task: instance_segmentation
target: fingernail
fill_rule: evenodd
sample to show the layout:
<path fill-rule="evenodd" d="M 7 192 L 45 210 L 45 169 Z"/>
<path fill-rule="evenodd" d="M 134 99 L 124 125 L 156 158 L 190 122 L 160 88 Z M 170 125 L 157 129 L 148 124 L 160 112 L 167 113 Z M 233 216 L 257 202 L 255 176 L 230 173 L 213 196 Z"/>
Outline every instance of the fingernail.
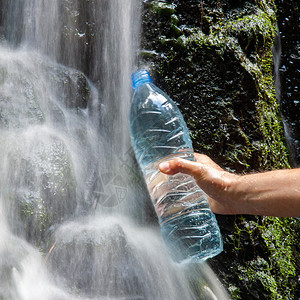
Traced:
<path fill-rule="evenodd" d="M 160 170 L 165 172 L 169 170 L 170 168 L 170 164 L 168 162 L 164 162 L 160 164 L 159 167 Z"/>

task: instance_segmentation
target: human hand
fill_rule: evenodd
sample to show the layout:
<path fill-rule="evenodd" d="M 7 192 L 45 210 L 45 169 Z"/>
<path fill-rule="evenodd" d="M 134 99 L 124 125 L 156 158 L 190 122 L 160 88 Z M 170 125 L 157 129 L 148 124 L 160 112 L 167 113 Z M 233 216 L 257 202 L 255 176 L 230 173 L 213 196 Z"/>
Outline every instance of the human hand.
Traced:
<path fill-rule="evenodd" d="M 182 173 L 190 175 L 194 177 L 197 184 L 208 196 L 209 205 L 212 211 L 219 214 L 237 214 L 242 213 L 243 207 L 239 201 L 239 196 L 234 192 L 233 185 L 239 180 L 240 176 L 225 171 L 206 155 L 194 153 L 196 162 L 183 159 L 176 159 L 162 163 L 158 166 L 161 172 L 168 175 L 173 175 L 177 173 Z"/>

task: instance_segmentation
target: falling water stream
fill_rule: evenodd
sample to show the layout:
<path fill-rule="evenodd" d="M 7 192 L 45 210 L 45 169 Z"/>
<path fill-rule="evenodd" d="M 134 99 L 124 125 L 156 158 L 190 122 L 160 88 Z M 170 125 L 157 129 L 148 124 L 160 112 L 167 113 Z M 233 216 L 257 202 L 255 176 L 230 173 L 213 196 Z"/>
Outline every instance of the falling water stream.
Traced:
<path fill-rule="evenodd" d="M 227 295 L 214 274 L 207 264 L 177 265 L 171 262 L 164 249 L 156 221 L 150 222 L 151 206 L 140 174 L 134 162 L 129 139 L 127 119 L 131 96 L 130 75 L 134 68 L 138 46 L 140 6 L 139 0 L 101 0 L 97 1 L 43 0 L 2 0 L 0 59 L 0 277 L 0 299 L 171 299 L 227 299 Z"/>

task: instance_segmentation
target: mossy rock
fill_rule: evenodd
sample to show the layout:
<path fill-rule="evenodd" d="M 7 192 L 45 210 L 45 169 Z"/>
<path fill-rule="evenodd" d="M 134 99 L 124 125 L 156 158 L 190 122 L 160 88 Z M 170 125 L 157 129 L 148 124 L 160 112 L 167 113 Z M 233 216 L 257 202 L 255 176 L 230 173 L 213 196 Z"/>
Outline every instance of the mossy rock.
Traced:
<path fill-rule="evenodd" d="M 162 15 L 152 8 L 157 0 L 144 3 L 143 31 L 141 65 L 148 65 L 156 84 L 171 96 L 177 103 L 189 127 L 195 150 L 208 155 L 227 170 L 242 173 L 269 170 L 279 168 L 289 168 L 289 160 L 279 108 L 279 104 L 276 98 L 273 76 L 272 45 L 277 31 L 275 6 L 273 1 L 164 1 L 175 6 L 172 15 Z M 218 273 L 234 299 L 293 299 L 296 294 L 297 277 L 300 263 L 297 251 L 300 239 L 296 229 L 299 225 L 299 221 L 293 219 L 275 218 L 265 218 L 250 216 L 217 216 L 224 239 L 224 252 L 210 262 Z M 283 232 L 290 238 L 285 240 L 285 253 L 280 244 L 280 240 L 284 237 Z M 144 55 L 145 51 L 156 54 L 151 56 Z"/>
<path fill-rule="evenodd" d="M 73 137 L 81 142 L 81 149 L 87 149 L 87 135 L 82 110 L 86 108 L 90 96 L 88 80 L 81 72 L 57 64 L 42 56 L 32 52 L 26 52 L 10 51 L 10 60 L 4 57 L 0 58 L 0 85 L 2 89 L 0 93 L 0 127 L 2 131 L 0 152 L 2 157 L 1 168 L 7 172 L 7 176 L 3 178 L 1 190 L 5 201 L 10 227 L 14 233 L 25 238 L 37 246 L 44 247 L 49 233 L 54 227 L 74 214 L 76 209 L 81 210 L 87 210 L 89 205 L 82 195 L 78 196 L 77 184 L 73 161 L 72 151 L 78 151 L 72 147 Z M 66 109 L 68 114 L 73 114 L 76 121 L 71 128 L 67 124 L 66 117 Z M 7 49 L 1 47 L 0 51 L 7 51 Z"/>
<path fill-rule="evenodd" d="M 130 288 L 130 281 L 136 281 L 134 272 L 126 272 L 125 269 L 130 267 L 131 261 L 135 257 L 131 257 L 132 253 L 128 245 L 126 236 L 121 226 L 112 224 L 111 226 L 103 229 L 77 223 L 72 223 L 60 227 L 55 236 L 55 244 L 48 261 L 49 265 L 53 272 L 59 280 L 59 285 L 67 286 L 71 290 L 76 290 L 79 295 L 87 297 L 94 297 L 104 292 L 108 295 L 116 296 L 125 296 L 127 292 L 126 287 Z M 127 281 L 127 285 L 121 289 L 116 289 L 114 284 L 122 286 L 123 281 Z M 133 274 L 133 278 L 122 278 L 123 273 Z M 107 261 L 114 262 L 111 266 L 112 270 L 107 269 Z M 116 281 L 110 280 L 116 276 Z M 113 252 L 107 249 L 115 249 Z M 120 268 L 124 272 L 119 272 Z"/>
<path fill-rule="evenodd" d="M 182 276 L 181 268 L 177 265 L 171 263 L 164 248 L 162 248 L 161 239 L 158 234 L 147 226 L 146 228 L 139 227 L 120 216 L 116 216 L 100 214 L 93 218 L 82 219 L 78 222 L 71 222 L 63 225 L 55 232 L 53 247 L 48 256 L 48 266 L 54 275 L 58 285 L 75 292 L 79 297 L 88 298 L 97 298 L 101 297 L 129 299 L 193 299 L 192 292 Z M 202 280 L 198 289 L 202 293 L 207 280 Z"/>
<path fill-rule="evenodd" d="M 77 207 L 76 194 L 76 182 L 71 158 L 66 146 L 62 140 L 41 130 L 40 132 L 35 132 L 31 133 L 31 138 L 25 135 L 25 137 L 19 137 L 17 143 L 13 138 L 7 139 L 7 143 L 13 148 L 5 148 L 2 152 L 3 158 L 10 166 L 7 177 L 5 181 L 8 187 L 15 186 L 16 188 L 12 190 L 2 189 L 3 192 L 9 199 L 6 205 L 10 227 L 17 236 L 23 236 L 28 241 L 39 247 L 45 247 L 47 242 L 47 238 L 55 226 L 73 215 Z M 19 146 L 21 141 L 22 147 Z"/>

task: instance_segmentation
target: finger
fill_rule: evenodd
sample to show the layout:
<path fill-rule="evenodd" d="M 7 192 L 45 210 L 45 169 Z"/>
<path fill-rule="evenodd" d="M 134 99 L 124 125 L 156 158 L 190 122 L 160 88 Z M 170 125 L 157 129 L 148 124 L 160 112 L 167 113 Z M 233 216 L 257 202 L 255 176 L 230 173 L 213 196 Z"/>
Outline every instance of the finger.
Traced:
<path fill-rule="evenodd" d="M 159 166 L 160 171 L 164 173 L 169 175 L 173 175 L 179 173 L 184 173 L 192 176 L 197 177 L 201 176 L 202 172 L 202 164 L 187 160 L 183 159 L 176 159 L 161 163 Z"/>

